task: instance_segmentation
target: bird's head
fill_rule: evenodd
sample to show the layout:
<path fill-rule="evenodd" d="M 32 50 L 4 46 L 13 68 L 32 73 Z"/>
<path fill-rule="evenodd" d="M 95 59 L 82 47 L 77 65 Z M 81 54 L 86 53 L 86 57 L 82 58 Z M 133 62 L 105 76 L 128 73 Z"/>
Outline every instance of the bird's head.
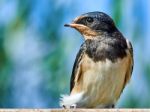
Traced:
<path fill-rule="evenodd" d="M 75 28 L 77 30 L 86 38 L 84 39 L 88 39 L 91 38 L 96 37 L 104 33 L 105 32 L 111 33 L 117 30 L 117 29 L 113 21 L 110 16 L 109 16 L 106 14 L 102 12 L 88 12 L 90 13 L 83 14 L 80 16 L 74 19 L 72 23 L 70 24 L 66 24 L 63 26 Z"/>

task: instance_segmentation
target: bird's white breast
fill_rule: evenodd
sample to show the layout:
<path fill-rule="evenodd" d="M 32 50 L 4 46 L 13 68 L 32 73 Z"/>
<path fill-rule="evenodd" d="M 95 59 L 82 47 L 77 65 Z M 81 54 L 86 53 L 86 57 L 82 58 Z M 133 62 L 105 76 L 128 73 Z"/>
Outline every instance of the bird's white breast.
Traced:
<path fill-rule="evenodd" d="M 123 87 L 125 76 L 127 69 L 128 61 L 129 61 L 127 57 L 123 58 L 124 59 L 119 59 L 115 62 L 113 62 L 107 59 L 105 61 L 101 61 L 95 62 L 86 55 L 83 56 L 85 56 L 82 61 L 81 67 L 87 69 L 84 71 L 83 69 L 83 82 L 82 87 L 85 94 L 83 99 L 84 103 L 87 102 L 88 102 L 86 106 L 89 105 L 97 106 L 99 102 L 99 104 L 105 104 L 103 105 L 110 103 L 114 104 L 117 100 L 119 97 Z"/>

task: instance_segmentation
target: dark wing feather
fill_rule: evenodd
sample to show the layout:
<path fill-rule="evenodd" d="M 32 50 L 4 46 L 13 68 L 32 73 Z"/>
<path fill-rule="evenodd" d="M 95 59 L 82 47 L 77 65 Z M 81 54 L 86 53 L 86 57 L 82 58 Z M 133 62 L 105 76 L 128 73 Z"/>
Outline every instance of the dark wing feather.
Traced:
<path fill-rule="evenodd" d="M 129 81 L 132 75 L 133 68 L 134 64 L 133 53 L 133 48 L 131 42 L 127 40 L 127 42 L 126 40 L 129 52 L 129 56 L 130 60 L 129 62 L 127 71 L 125 77 L 124 85 L 122 90 L 122 92 L 125 86 Z"/>
<path fill-rule="evenodd" d="M 80 68 L 79 69 L 79 65 L 83 56 L 83 55 L 85 52 L 86 48 L 86 44 L 84 42 L 81 46 L 79 51 L 76 57 L 73 68 L 71 77 L 70 82 L 70 92 L 71 92 L 74 86 L 75 82 L 76 81 L 74 81 L 77 74 Z"/>
<path fill-rule="evenodd" d="M 133 54 L 133 48 L 131 42 L 129 40 L 129 51 L 131 55 L 132 61 L 131 74 L 132 75 L 134 63 Z"/>
<path fill-rule="evenodd" d="M 127 45 L 129 50 L 130 56 L 130 60 L 129 69 L 128 70 L 130 71 L 127 71 L 127 77 L 130 77 L 128 78 L 127 78 L 125 82 L 127 83 L 129 80 L 132 74 L 134 62 L 133 57 L 133 48 L 131 42 L 127 40 Z"/>

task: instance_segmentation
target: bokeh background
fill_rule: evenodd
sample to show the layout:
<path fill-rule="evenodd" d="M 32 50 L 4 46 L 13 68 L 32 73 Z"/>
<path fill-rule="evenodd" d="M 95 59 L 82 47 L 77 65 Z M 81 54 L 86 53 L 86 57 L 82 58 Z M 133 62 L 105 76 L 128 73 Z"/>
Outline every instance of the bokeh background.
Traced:
<path fill-rule="evenodd" d="M 69 81 L 75 57 L 83 40 L 82 36 L 76 31 L 72 29 L 63 27 L 63 25 L 72 21 L 75 17 L 87 12 L 94 11 L 102 11 L 110 15 L 114 20 L 117 26 L 124 35 L 126 37 L 132 42 L 134 50 L 134 57 L 135 61 L 133 74 L 130 82 L 125 89 L 118 102 L 116 107 L 123 108 L 150 108 L 150 35 L 150 0 L 0 0 L 0 108 L 55 108 L 59 107 L 59 100 L 60 94 L 65 94 L 69 93 Z"/>

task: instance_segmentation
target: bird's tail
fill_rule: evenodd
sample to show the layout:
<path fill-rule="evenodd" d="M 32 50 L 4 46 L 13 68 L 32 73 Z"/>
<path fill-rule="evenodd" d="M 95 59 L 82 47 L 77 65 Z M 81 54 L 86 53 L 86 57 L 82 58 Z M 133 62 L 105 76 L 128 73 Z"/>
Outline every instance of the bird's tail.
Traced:
<path fill-rule="evenodd" d="M 83 96 L 83 92 L 79 93 L 71 95 L 61 95 L 60 100 L 60 105 L 61 107 L 70 108 L 70 107 L 75 105 L 76 107 L 77 105 L 77 103 L 81 101 Z"/>

